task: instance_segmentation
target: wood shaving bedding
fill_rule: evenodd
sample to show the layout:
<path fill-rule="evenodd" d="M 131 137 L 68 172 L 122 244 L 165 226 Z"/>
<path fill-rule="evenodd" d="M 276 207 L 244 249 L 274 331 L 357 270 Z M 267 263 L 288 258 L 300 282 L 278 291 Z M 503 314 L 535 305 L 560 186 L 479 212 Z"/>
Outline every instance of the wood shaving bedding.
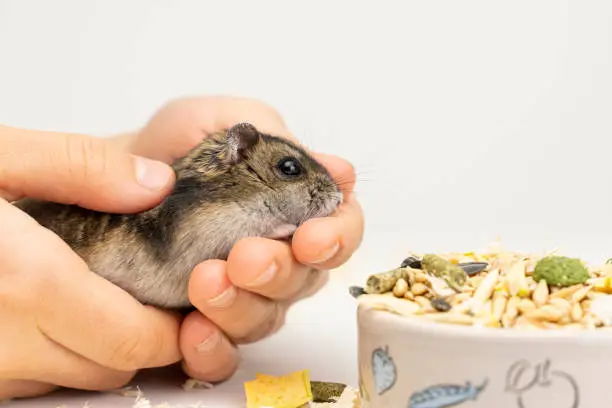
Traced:
<path fill-rule="evenodd" d="M 255 397 L 259 398 L 266 395 L 271 399 L 286 397 L 280 389 L 296 393 L 297 399 L 304 397 L 300 396 L 300 382 L 306 394 L 310 396 L 308 401 L 295 407 L 296 408 L 360 408 L 360 400 L 358 390 L 349 386 L 344 386 L 342 393 L 338 396 L 331 396 L 327 402 L 313 402 L 312 388 L 305 384 L 316 384 L 317 388 L 322 385 L 340 385 L 335 383 L 310 382 L 307 369 L 280 377 L 259 374 L 255 380 L 250 382 L 245 386 L 247 401 Z M 129 386 L 107 392 L 117 395 L 130 398 L 135 398 L 132 408 L 215 408 L 203 404 L 199 402 L 191 405 L 172 405 L 166 402 L 154 405 L 146 398 L 138 386 L 134 387 Z M 182 386 L 185 391 L 196 389 L 209 389 L 214 386 L 209 383 L 189 378 Z M 265 405 L 257 408 L 276 408 L 278 407 Z M 93 408 L 86 402 L 85 408 Z"/>

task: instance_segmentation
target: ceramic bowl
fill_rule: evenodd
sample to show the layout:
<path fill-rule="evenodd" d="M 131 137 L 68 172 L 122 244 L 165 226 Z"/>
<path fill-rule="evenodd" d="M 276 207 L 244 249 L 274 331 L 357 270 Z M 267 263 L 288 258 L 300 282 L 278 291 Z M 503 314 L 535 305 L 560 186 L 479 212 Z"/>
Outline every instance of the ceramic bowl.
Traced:
<path fill-rule="evenodd" d="M 361 303 L 357 310 L 359 375 L 362 408 L 597 408 L 612 407 L 612 330 L 600 329 L 590 331 L 522 331 L 509 329 L 479 328 L 423 321 L 372 308 Z"/>

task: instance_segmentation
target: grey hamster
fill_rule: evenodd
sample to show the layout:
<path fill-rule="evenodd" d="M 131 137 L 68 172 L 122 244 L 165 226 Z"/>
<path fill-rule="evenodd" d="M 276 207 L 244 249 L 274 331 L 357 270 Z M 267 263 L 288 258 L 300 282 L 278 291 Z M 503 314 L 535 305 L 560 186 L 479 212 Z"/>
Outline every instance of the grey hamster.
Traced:
<path fill-rule="evenodd" d="M 184 157 L 173 163 L 177 181 L 172 191 L 157 207 L 135 214 L 114 214 L 90 210 L 76 206 L 26 199 L 12 203 L 64 240 L 88 265 L 90 270 L 119 286 L 143 303 L 165 308 L 177 309 L 191 307 L 188 297 L 188 279 L 195 265 L 209 259 L 225 259 L 236 242 L 244 237 L 255 236 L 274 238 L 287 238 L 307 219 L 331 215 L 342 201 L 342 192 L 327 170 L 303 149 L 286 139 L 262 133 L 251 124 L 242 123 L 204 139 Z"/>

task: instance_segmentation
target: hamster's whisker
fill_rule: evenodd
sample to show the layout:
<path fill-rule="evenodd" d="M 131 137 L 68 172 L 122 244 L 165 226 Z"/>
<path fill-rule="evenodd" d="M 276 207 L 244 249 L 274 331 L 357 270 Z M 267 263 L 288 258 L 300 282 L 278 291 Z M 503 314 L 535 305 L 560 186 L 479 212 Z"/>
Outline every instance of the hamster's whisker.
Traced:
<path fill-rule="evenodd" d="M 342 181 L 346 180 L 350 181 L 354 180 L 355 181 L 364 180 L 362 176 L 366 173 L 364 172 L 357 172 L 355 173 L 345 173 L 336 175 L 332 177 L 336 183 L 342 182 Z"/>
<path fill-rule="evenodd" d="M 344 182 L 342 183 L 336 183 L 337 187 L 342 190 L 344 190 L 344 187 L 350 186 L 354 183 L 348 182 Z"/>

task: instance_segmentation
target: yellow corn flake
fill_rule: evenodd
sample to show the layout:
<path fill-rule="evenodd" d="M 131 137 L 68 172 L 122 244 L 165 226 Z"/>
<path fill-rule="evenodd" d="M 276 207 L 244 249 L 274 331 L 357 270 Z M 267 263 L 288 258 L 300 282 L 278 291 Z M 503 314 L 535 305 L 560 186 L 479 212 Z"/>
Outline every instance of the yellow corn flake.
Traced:
<path fill-rule="evenodd" d="M 491 318 L 484 321 L 484 325 L 485 327 L 500 328 L 502 327 L 500 320 L 495 319 L 493 316 L 489 317 Z"/>
<path fill-rule="evenodd" d="M 295 408 L 313 401 L 313 397 L 308 370 L 302 370 L 278 377 L 264 374 L 256 374 L 256 379 L 249 382 L 244 383 L 247 402 L 247 408 Z"/>
<path fill-rule="evenodd" d="M 531 293 L 529 287 L 521 287 L 518 292 L 517 295 L 519 297 L 529 297 Z"/>
<path fill-rule="evenodd" d="M 593 290 L 609 294 L 612 294 L 612 279 L 610 276 L 606 276 L 608 277 L 594 279 L 593 282 L 594 280 Z"/>

